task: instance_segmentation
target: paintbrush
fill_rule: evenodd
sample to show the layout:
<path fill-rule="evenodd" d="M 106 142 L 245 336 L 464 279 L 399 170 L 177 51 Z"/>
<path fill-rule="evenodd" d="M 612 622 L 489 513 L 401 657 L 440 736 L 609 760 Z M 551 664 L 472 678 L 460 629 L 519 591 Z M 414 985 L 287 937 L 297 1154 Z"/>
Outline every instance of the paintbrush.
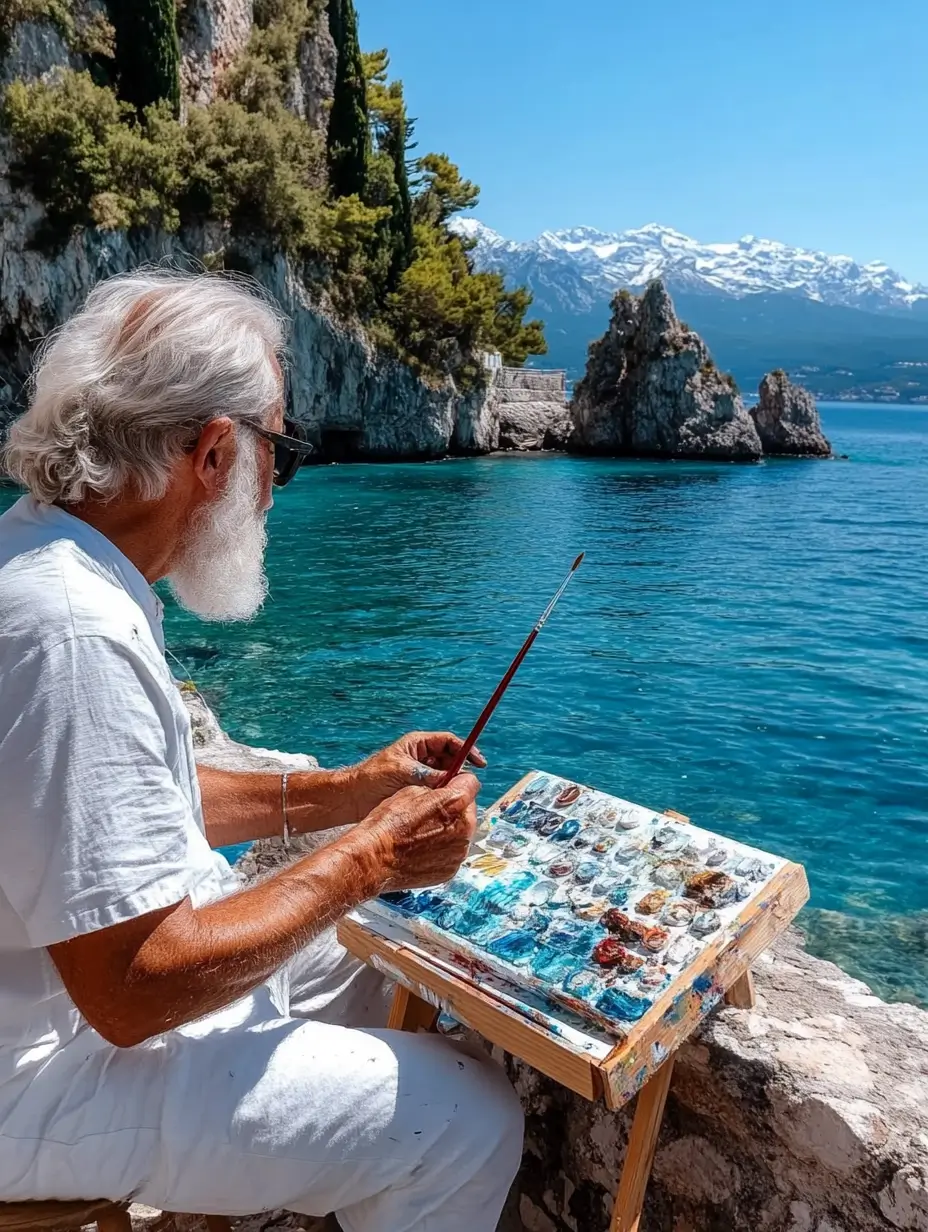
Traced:
<path fill-rule="evenodd" d="M 567 587 L 573 575 L 579 567 L 584 558 L 585 553 L 581 553 L 575 560 L 563 581 L 542 614 L 501 680 L 439 786 L 445 786 L 459 773 L 516 673 Z"/>

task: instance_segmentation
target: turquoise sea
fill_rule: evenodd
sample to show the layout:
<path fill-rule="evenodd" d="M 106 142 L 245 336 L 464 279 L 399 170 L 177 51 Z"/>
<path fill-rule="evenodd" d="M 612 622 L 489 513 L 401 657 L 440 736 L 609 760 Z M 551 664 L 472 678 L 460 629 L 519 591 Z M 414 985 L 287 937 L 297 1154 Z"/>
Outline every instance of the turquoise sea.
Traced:
<path fill-rule="evenodd" d="M 701 824 L 805 863 L 813 889 L 812 907 L 802 917 L 811 948 L 859 975 L 888 997 L 928 1000 L 928 410 L 827 404 L 821 408 L 827 433 L 847 462 L 773 461 L 757 466 L 616 461 L 547 456 L 505 456 L 431 464 L 334 466 L 304 470 L 278 498 L 271 516 L 271 600 L 256 621 L 244 626 L 207 626 L 168 604 L 167 640 L 237 739 L 262 746 L 314 752 L 323 764 L 348 763 L 413 727 L 450 727 L 465 733 L 577 551 L 588 557 L 507 696 L 482 742 L 489 760 L 481 801 L 488 803 L 531 767 L 545 768 L 650 805 L 675 808 Z"/>

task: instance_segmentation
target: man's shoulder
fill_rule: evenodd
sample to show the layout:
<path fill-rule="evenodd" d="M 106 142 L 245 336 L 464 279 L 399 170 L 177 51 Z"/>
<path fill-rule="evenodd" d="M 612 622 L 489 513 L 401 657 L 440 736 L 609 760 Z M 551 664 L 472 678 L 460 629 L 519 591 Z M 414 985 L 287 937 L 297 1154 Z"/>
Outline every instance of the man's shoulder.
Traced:
<path fill-rule="evenodd" d="M 29 529 L 7 514 L 0 518 L 0 645 L 16 643 L 21 651 L 52 645 L 70 638 L 97 635 L 118 641 L 131 638 L 133 625 L 138 623 L 139 611 L 130 596 L 101 571 L 76 543 L 65 537 L 45 539 L 29 533 Z"/>

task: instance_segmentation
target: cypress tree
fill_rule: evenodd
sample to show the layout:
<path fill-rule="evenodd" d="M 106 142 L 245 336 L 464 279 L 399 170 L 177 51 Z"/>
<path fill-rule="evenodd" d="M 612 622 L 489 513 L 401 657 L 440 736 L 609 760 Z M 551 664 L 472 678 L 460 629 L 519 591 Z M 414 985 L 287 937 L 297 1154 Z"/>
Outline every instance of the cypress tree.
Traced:
<path fill-rule="evenodd" d="M 336 196 L 364 195 L 370 151 L 370 139 L 365 72 L 359 43 L 356 11 L 352 0 L 329 0 L 329 17 L 330 29 L 337 51 L 336 77 L 328 133 L 328 150 L 331 187 Z"/>
<path fill-rule="evenodd" d="M 396 122 L 392 124 L 384 141 L 384 150 L 392 156 L 396 191 L 391 222 L 393 251 L 388 280 L 389 289 L 394 290 L 399 283 L 399 279 L 412 262 L 414 249 L 413 212 L 406 158 L 407 150 L 407 126 L 405 115 L 400 115 Z"/>
<path fill-rule="evenodd" d="M 175 0 L 108 0 L 109 15 L 115 32 L 115 57 L 119 96 L 125 101 L 134 105 L 140 117 L 146 107 L 166 99 L 177 116 L 180 104 L 179 64 L 180 58 L 176 24 Z"/>

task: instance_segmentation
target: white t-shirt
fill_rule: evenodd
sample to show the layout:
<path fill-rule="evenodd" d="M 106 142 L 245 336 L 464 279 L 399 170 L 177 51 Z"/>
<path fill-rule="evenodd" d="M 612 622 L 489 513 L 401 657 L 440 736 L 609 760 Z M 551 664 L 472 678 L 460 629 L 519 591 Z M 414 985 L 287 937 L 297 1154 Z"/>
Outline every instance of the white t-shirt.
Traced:
<path fill-rule="evenodd" d="M 99 532 L 58 508 L 24 497 L 0 517 L 0 1123 L 8 1101 L 19 1100 L 30 1076 L 56 1052 L 75 1046 L 87 1053 L 108 1046 L 86 1023 L 66 992 L 45 947 L 179 902 L 189 895 L 196 906 L 236 889 L 238 883 L 227 862 L 206 843 L 188 717 L 164 658 L 160 603 L 139 571 Z"/>

